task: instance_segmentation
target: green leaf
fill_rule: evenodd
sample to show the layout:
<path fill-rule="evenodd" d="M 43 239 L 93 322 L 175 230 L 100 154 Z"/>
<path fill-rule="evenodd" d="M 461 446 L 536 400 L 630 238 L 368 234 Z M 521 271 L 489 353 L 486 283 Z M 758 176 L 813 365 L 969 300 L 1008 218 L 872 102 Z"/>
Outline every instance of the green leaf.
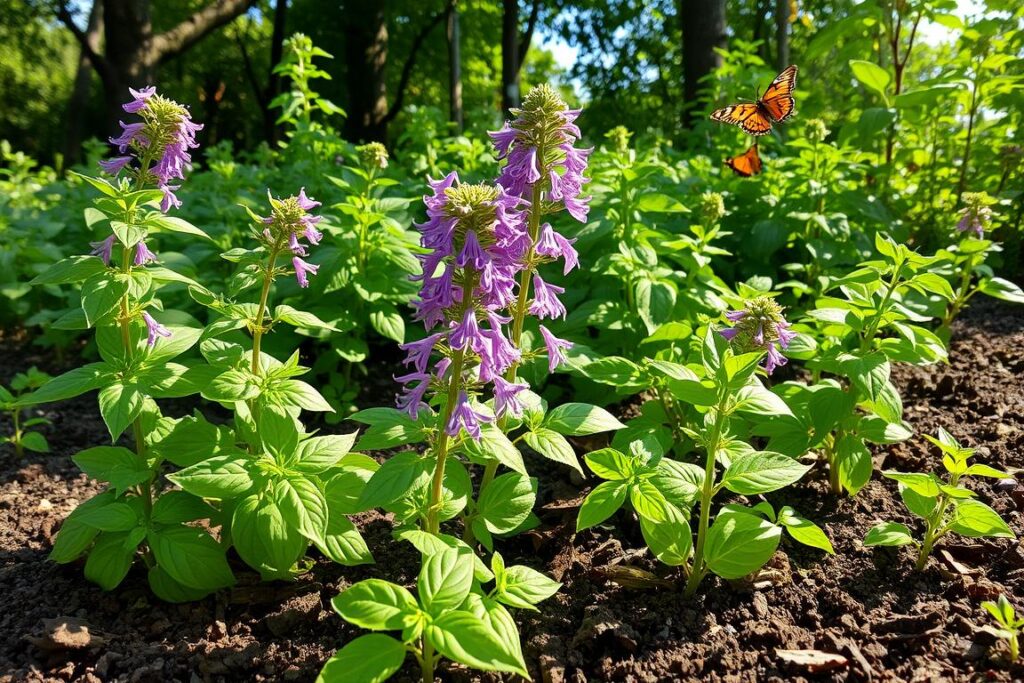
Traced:
<path fill-rule="evenodd" d="M 87 500 L 74 509 L 63 523 L 54 541 L 53 548 L 50 553 L 49 559 L 60 564 L 65 564 L 76 560 L 92 543 L 99 532 L 93 527 L 82 523 L 81 518 L 92 510 L 108 505 L 115 501 L 115 494 L 113 490 L 108 490 Z"/>
<path fill-rule="evenodd" d="M 410 528 L 394 532 L 395 538 L 409 542 L 423 555 L 432 555 L 449 548 L 455 548 L 470 552 L 474 566 L 474 574 L 478 582 L 485 583 L 494 579 L 493 574 L 471 548 L 459 538 L 445 534 L 433 534 L 417 529 Z"/>
<path fill-rule="evenodd" d="M 185 220 L 177 217 L 154 213 L 145 220 L 145 224 L 147 228 L 196 236 L 201 237 L 207 240 L 213 241 L 207 233 Z"/>
<path fill-rule="evenodd" d="M 279 305 L 274 310 L 274 319 L 292 325 L 297 328 L 308 329 L 324 329 L 335 332 L 341 332 L 336 327 L 331 324 L 324 321 L 312 313 L 298 310 L 288 305 Z"/>
<path fill-rule="evenodd" d="M 957 533 L 973 538 L 990 537 L 1015 538 L 1015 534 L 997 512 L 987 505 L 979 501 L 973 500 L 959 500 L 957 504 L 950 528 Z"/>
<path fill-rule="evenodd" d="M 668 509 L 670 505 L 660 490 L 650 481 L 646 479 L 638 479 L 629 488 L 630 501 L 635 511 L 642 517 L 654 522 L 665 522 L 668 518 Z"/>
<path fill-rule="evenodd" d="M 186 526 L 176 526 L 150 531 L 147 538 L 159 566 L 165 570 L 171 578 L 187 587 L 203 590 L 213 590 L 234 584 L 234 578 L 224 555 L 224 548 L 205 531 L 198 528 Z"/>
<path fill-rule="evenodd" d="M 260 395 L 260 386 L 258 378 L 251 373 L 246 371 L 231 369 L 214 378 L 210 383 L 201 393 L 202 397 L 208 400 L 223 403 L 230 403 L 255 399 Z"/>
<path fill-rule="evenodd" d="M 229 499 L 244 495 L 252 489 L 254 484 L 251 468 L 250 456 L 244 452 L 236 449 L 229 453 L 212 457 L 176 472 L 168 475 L 168 479 L 190 493 L 202 498 Z"/>
<path fill-rule="evenodd" d="M 496 460 L 510 469 L 524 475 L 528 474 L 521 452 L 505 434 L 500 428 L 492 424 L 483 424 L 481 428 L 481 438 L 476 440 L 472 439 L 465 440 L 461 446 L 468 456 L 482 462 L 486 462 Z"/>
<path fill-rule="evenodd" d="M 791 457 L 781 454 L 768 451 L 756 451 L 745 456 L 733 458 L 722 478 L 721 485 L 733 492 L 745 495 L 759 494 L 777 490 L 795 482 L 801 478 L 810 468 Z"/>
<path fill-rule="evenodd" d="M 29 284 L 34 285 L 44 284 L 49 285 L 75 283 L 83 281 L 100 273 L 106 272 L 108 268 L 101 259 L 95 256 L 73 256 L 62 260 L 52 265 L 45 271 L 33 279 Z"/>
<path fill-rule="evenodd" d="M 136 384 L 124 384 L 117 382 L 104 387 L 99 393 L 99 408 L 112 440 L 116 441 L 128 426 L 138 418 L 143 408 L 145 397 Z"/>
<path fill-rule="evenodd" d="M 512 607 L 523 609 L 535 609 L 535 605 L 547 599 L 556 593 L 562 584 L 551 579 L 542 573 L 528 567 L 520 565 L 514 565 L 500 572 L 496 571 L 495 597 L 500 601 Z"/>
<path fill-rule="evenodd" d="M 891 369 L 890 363 L 884 354 L 878 351 L 873 351 L 861 357 L 845 354 L 841 359 L 842 369 L 849 377 L 851 381 L 862 394 L 873 401 L 878 401 L 885 387 L 889 381 Z"/>
<path fill-rule="evenodd" d="M 366 634 L 349 642 L 327 661 L 316 679 L 316 683 L 383 683 L 401 668 L 407 654 L 404 644 L 394 638 L 381 634 Z"/>
<path fill-rule="evenodd" d="M 425 633 L 429 641 L 443 656 L 470 667 L 486 671 L 500 671 L 517 674 L 527 678 L 529 674 L 520 659 L 508 651 L 489 625 L 483 622 L 471 613 L 462 611 L 449 611 L 431 622 L 426 628 Z"/>
<path fill-rule="evenodd" d="M 618 510 L 625 501 L 629 490 L 628 482 L 620 481 L 607 481 L 600 484 L 589 493 L 581 506 L 578 516 L 576 527 L 577 532 L 596 525 L 602 523 Z"/>
<path fill-rule="evenodd" d="M 183 491 L 169 491 L 159 496 L 154 505 L 152 513 L 152 521 L 162 524 L 178 524 L 211 517 L 217 512 L 199 497 Z"/>
<path fill-rule="evenodd" d="M 802 544 L 823 550 L 830 554 L 835 554 L 832 544 L 822 529 L 812 522 L 801 516 L 790 506 L 784 506 L 778 513 L 777 521 L 784 527 L 791 537 Z"/>
<path fill-rule="evenodd" d="M 765 387 L 757 376 L 751 376 L 745 385 L 736 392 L 735 397 L 737 411 L 758 416 L 777 416 L 781 415 L 792 416 L 792 411 L 782 398 Z"/>
<path fill-rule="evenodd" d="M 346 566 L 353 566 L 373 563 L 373 557 L 366 543 L 353 523 L 342 514 L 336 514 L 328 505 L 330 511 L 326 530 L 323 537 L 315 540 L 317 547 L 328 557 L 333 561 Z"/>
<path fill-rule="evenodd" d="M 242 499 L 236 507 L 231 523 L 231 535 L 236 551 L 249 565 L 257 569 L 265 580 L 292 578 L 292 568 L 308 547 L 308 540 L 292 525 L 288 522 L 273 497 L 254 494 Z"/>
<path fill-rule="evenodd" d="M 614 386 L 624 391 L 636 392 L 647 388 L 650 384 L 649 377 L 642 367 L 625 358 L 617 357 L 606 357 L 584 366 L 579 371 L 586 377 L 596 382 Z"/>
<path fill-rule="evenodd" d="M 635 305 L 638 313 L 646 328 L 647 334 L 652 334 L 663 324 L 671 320 L 677 297 L 676 289 L 669 282 L 643 277 L 634 282 Z"/>
<path fill-rule="evenodd" d="M 311 542 L 322 538 L 326 534 L 328 514 L 327 504 L 323 493 L 316 483 L 305 477 L 299 476 L 293 476 L 280 479 L 276 482 L 274 493 L 275 500 L 285 519 L 298 529 Z"/>
<path fill-rule="evenodd" d="M 523 433 L 523 438 L 530 448 L 549 459 L 571 467 L 583 476 L 583 470 L 571 445 L 561 434 L 545 427 L 540 427 L 535 430 Z"/>
<path fill-rule="evenodd" d="M 99 388 L 105 385 L 113 377 L 113 370 L 105 363 L 91 363 L 53 378 L 37 390 L 27 395 L 19 397 L 16 405 L 27 406 L 62 401 Z"/>
<path fill-rule="evenodd" d="M 368 481 L 360 500 L 359 506 L 365 510 L 378 507 L 386 507 L 409 492 L 425 484 L 432 470 L 432 463 L 415 452 L 409 451 L 396 454 L 387 459 Z"/>
<path fill-rule="evenodd" d="M 592 405 L 581 403 L 567 403 L 557 407 L 550 412 L 543 421 L 543 426 L 565 435 L 580 436 L 621 429 L 626 426 L 604 409 Z"/>
<path fill-rule="evenodd" d="M 50 453 L 49 445 L 45 437 L 40 432 L 29 432 L 22 434 L 21 443 L 24 448 L 34 452 L 45 453 Z"/>
<path fill-rule="evenodd" d="M 127 533 L 104 533 L 99 535 L 95 544 L 90 552 L 84 568 L 85 577 L 105 590 L 113 590 L 122 582 L 130 569 L 135 557 L 135 546 L 126 547 Z"/>
<path fill-rule="evenodd" d="M 320 393 L 311 385 L 303 381 L 294 379 L 288 379 L 274 384 L 275 395 L 280 397 L 286 405 L 294 406 L 308 411 L 325 412 L 334 412 L 333 408 Z"/>
<path fill-rule="evenodd" d="M 309 474 L 318 474 L 336 465 L 351 449 L 355 441 L 357 433 L 314 437 L 299 443 L 296 453 L 297 461 L 293 469 Z"/>
<path fill-rule="evenodd" d="M 128 279 L 118 276 L 109 271 L 99 273 L 89 278 L 82 284 L 81 305 L 86 318 L 87 325 L 92 327 L 118 310 L 121 299 L 127 294 L 129 287 Z"/>
<path fill-rule="evenodd" d="M 934 498 L 940 494 L 940 482 L 933 474 L 919 473 L 902 473 L 890 470 L 881 472 L 883 476 L 901 483 L 924 497 Z"/>
<path fill-rule="evenodd" d="M 519 473 L 506 473 L 492 480 L 480 493 L 476 511 L 491 533 L 498 534 L 509 533 L 521 525 L 532 510 L 536 497 L 537 481 Z"/>
<path fill-rule="evenodd" d="M 885 103 L 888 105 L 889 99 L 887 92 L 887 88 L 891 81 L 891 77 L 889 73 L 875 63 L 863 60 L 849 60 L 849 64 L 856 79 L 866 86 L 880 95 Z"/>
<path fill-rule="evenodd" d="M 98 446 L 80 452 L 72 458 L 76 465 L 91 478 L 109 483 L 116 492 L 120 493 L 133 486 L 148 480 L 153 475 L 145 461 L 126 448 L 111 446 Z"/>
<path fill-rule="evenodd" d="M 652 553 L 663 563 L 670 566 L 682 566 L 688 562 L 692 551 L 692 532 L 685 516 L 673 506 L 668 506 L 667 511 L 667 519 L 663 522 L 654 522 L 644 517 L 640 518 L 641 531 L 645 541 Z"/>
<path fill-rule="evenodd" d="M 616 481 L 630 479 L 635 473 L 635 461 L 613 448 L 604 448 L 586 454 L 584 458 L 588 466 L 594 474 L 603 479 Z"/>
<path fill-rule="evenodd" d="M 149 570 L 147 578 L 151 589 L 156 596 L 161 600 L 172 603 L 181 603 L 194 602 L 208 596 L 212 591 L 186 587 L 176 581 L 163 569 L 159 565 L 155 565 Z"/>
<path fill-rule="evenodd" d="M 80 516 L 79 521 L 102 531 L 114 532 L 128 531 L 139 525 L 140 519 L 135 509 L 130 505 L 124 502 L 115 502 L 89 510 Z"/>
<path fill-rule="evenodd" d="M 653 192 L 644 192 L 640 196 L 636 204 L 636 209 L 642 212 L 649 213 L 684 213 L 689 211 L 680 201 L 666 194 Z"/>
<path fill-rule="evenodd" d="M 473 563 L 469 552 L 460 548 L 445 548 L 444 550 L 426 557 L 418 577 L 417 588 L 420 606 L 430 614 L 435 617 L 462 604 L 471 590 L 474 578 Z"/>
<path fill-rule="evenodd" d="M 834 459 L 832 466 L 838 467 L 838 479 L 843 488 L 852 496 L 857 494 L 870 479 L 873 469 L 873 463 L 871 453 L 861 438 L 851 434 L 844 434 L 836 445 Z"/>
<path fill-rule="evenodd" d="M 1002 300 L 1017 303 L 1024 303 L 1024 290 L 1014 283 L 999 277 L 993 277 L 991 278 L 984 278 L 978 282 L 978 290 L 987 295 Z"/>
<path fill-rule="evenodd" d="M 875 525 L 866 535 L 863 542 L 864 546 L 900 546 L 915 543 L 915 542 L 908 527 L 902 524 L 893 522 L 886 522 Z"/>
<path fill-rule="evenodd" d="M 371 630 L 386 630 L 391 631 L 404 629 L 406 618 L 418 614 L 419 610 L 416 600 L 404 587 L 379 579 L 369 579 L 358 582 L 332 599 L 331 603 L 336 612 L 347 621 L 357 626 Z"/>
<path fill-rule="evenodd" d="M 914 514 L 923 519 L 928 519 L 931 515 L 937 503 L 937 499 L 933 497 L 923 496 L 905 485 L 899 484 L 899 492 L 903 501 L 909 510 Z"/>
<path fill-rule="evenodd" d="M 385 449 L 401 445 L 421 442 L 426 438 L 423 428 L 403 412 L 390 408 L 372 408 L 352 414 L 348 419 L 370 425 L 369 429 L 363 433 L 355 446 L 356 450 L 365 451 Z"/>
<path fill-rule="evenodd" d="M 777 548 L 781 535 L 781 528 L 754 514 L 730 512 L 720 512 L 709 530 L 705 553 L 708 566 L 717 575 L 726 579 L 737 579 L 752 573 L 767 563 Z"/>
<path fill-rule="evenodd" d="M 370 321 L 373 328 L 384 337 L 399 343 L 404 342 L 405 332 L 405 328 L 404 321 L 401 315 L 393 305 L 385 304 L 377 307 L 370 311 Z"/>

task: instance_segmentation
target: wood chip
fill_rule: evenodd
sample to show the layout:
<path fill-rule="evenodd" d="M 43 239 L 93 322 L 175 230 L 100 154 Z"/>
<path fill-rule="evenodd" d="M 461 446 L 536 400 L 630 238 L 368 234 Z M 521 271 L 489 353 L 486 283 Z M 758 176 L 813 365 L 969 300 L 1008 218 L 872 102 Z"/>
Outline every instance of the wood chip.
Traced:
<path fill-rule="evenodd" d="M 786 662 L 800 667 L 811 673 L 827 671 L 848 667 L 848 661 L 843 655 L 810 649 L 804 650 L 796 650 L 776 649 L 776 656 Z"/>
<path fill-rule="evenodd" d="M 626 588 L 635 589 L 649 589 L 658 587 L 671 588 L 675 586 L 673 582 L 662 578 L 646 570 L 626 565 L 616 565 L 608 567 L 594 568 L 594 573 L 603 578 Z"/>

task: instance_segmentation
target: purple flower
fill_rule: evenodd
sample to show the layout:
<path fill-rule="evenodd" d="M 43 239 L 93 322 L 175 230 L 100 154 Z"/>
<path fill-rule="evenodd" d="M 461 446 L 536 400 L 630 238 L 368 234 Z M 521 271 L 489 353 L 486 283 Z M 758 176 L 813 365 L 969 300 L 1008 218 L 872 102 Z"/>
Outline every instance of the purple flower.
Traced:
<path fill-rule="evenodd" d="M 141 134 L 145 124 L 141 122 L 126 124 L 123 122 L 118 122 L 122 129 L 122 134 L 118 137 L 109 139 L 111 143 L 117 146 L 120 152 L 125 153 L 132 142 L 137 140 L 144 145 L 148 145 L 148 140 Z"/>
<path fill-rule="evenodd" d="M 548 355 L 548 364 L 549 372 L 554 372 L 559 365 L 566 362 L 567 358 L 562 352 L 563 349 L 570 349 L 573 345 L 571 342 L 557 338 L 544 326 L 540 324 L 539 329 L 545 344 Z"/>
<path fill-rule="evenodd" d="M 430 375 L 421 372 L 394 378 L 398 381 L 405 383 L 405 392 L 398 397 L 397 404 L 398 408 L 408 413 L 413 420 L 418 420 L 418 410 L 425 404 L 423 399 L 430 383 Z"/>
<path fill-rule="evenodd" d="M 980 239 L 984 237 L 985 230 L 989 227 L 993 217 L 993 213 L 989 205 L 992 201 L 986 193 L 973 193 L 965 192 L 962 197 L 966 205 L 961 213 L 961 217 L 957 225 L 957 231 L 962 232 L 971 231 Z"/>
<path fill-rule="evenodd" d="M 777 368 L 787 363 L 787 359 L 782 354 L 780 349 L 785 349 L 796 336 L 790 329 L 790 325 L 783 317 L 781 307 L 770 297 L 761 296 L 747 301 L 744 309 L 726 312 L 725 317 L 734 323 L 734 327 L 721 329 L 719 333 L 741 352 L 748 352 L 760 349 L 767 351 L 763 367 L 769 375 Z"/>
<path fill-rule="evenodd" d="M 102 160 L 98 162 L 102 170 L 112 176 L 117 176 L 132 159 L 134 157 L 128 156 L 121 156 L 106 160 Z"/>
<path fill-rule="evenodd" d="M 289 248 L 293 254 L 300 256 L 306 256 L 307 252 L 304 246 L 298 242 L 297 233 L 292 232 L 289 236 Z"/>
<path fill-rule="evenodd" d="M 475 270 L 481 270 L 490 260 L 485 253 L 479 242 L 475 231 L 469 230 L 466 234 L 463 246 L 455 262 L 461 269 L 471 265 Z"/>
<path fill-rule="evenodd" d="M 171 206 L 178 208 L 182 205 L 181 201 L 173 192 L 180 189 L 180 185 L 162 185 L 157 188 L 163 191 L 164 195 L 160 203 L 161 211 L 165 213 L 168 212 Z"/>
<path fill-rule="evenodd" d="M 500 417 L 508 414 L 518 418 L 523 414 L 524 406 L 517 395 L 528 388 L 526 384 L 511 383 L 499 376 L 494 378 L 494 389 L 495 413 Z"/>
<path fill-rule="evenodd" d="M 311 245 L 315 245 L 319 244 L 323 236 L 321 232 L 316 229 L 313 225 L 307 224 L 303 231 L 303 235 Z M 321 217 L 316 217 L 318 222 Z"/>
<path fill-rule="evenodd" d="M 94 255 L 100 257 L 105 264 L 109 266 L 112 258 L 112 250 L 116 236 L 112 234 L 105 239 L 101 241 L 89 243 L 92 248 L 90 255 Z"/>
<path fill-rule="evenodd" d="M 452 349 L 463 350 L 471 346 L 476 347 L 480 346 L 481 338 L 475 310 L 469 309 L 465 313 L 461 321 L 451 323 L 451 325 L 448 342 Z"/>
<path fill-rule="evenodd" d="M 307 288 L 309 284 L 308 275 L 317 273 L 319 266 L 317 265 L 308 263 L 296 256 L 292 258 L 292 263 L 298 284 L 303 288 Z"/>
<path fill-rule="evenodd" d="M 307 212 L 322 205 L 321 202 L 316 201 L 306 195 L 303 186 L 297 198 L 298 204 L 300 208 Z"/>
<path fill-rule="evenodd" d="M 565 317 L 566 309 L 556 295 L 564 293 L 564 288 L 546 283 L 535 273 L 533 277 L 534 291 L 534 299 L 529 308 L 529 312 L 540 319 Z"/>
<path fill-rule="evenodd" d="M 535 248 L 536 253 L 555 259 L 560 258 L 564 259 L 563 275 L 567 275 L 572 269 L 578 266 L 578 254 L 573 245 L 576 240 L 569 240 L 553 230 L 550 224 L 544 223 L 541 228 Z"/>
<path fill-rule="evenodd" d="M 402 344 L 398 347 L 404 351 L 408 352 L 408 357 L 402 362 L 406 365 L 413 364 L 418 373 L 422 373 L 426 372 L 430 356 L 436 344 L 445 335 L 442 333 L 436 333 L 418 341 Z"/>
<path fill-rule="evenodd" d="M 147 100 L 155 94 L 156 89 L 153 85 L 139 90 L 131 88 L 129 90 L 134 99 L 131 101 L 122 105 L 123 110 L 128 113 L 137 113 L 145 107 Z"/>
<path fill-rule="evenodd" d="M 157 340 L 157 336 L 168 338 L 173 334 L 165 327 L 156 321 L 149 313 L 144 311 L 142 317 L 147 327 L 147 345 L 153 347 Z"/>
<path fill-rule="evenodd" d="M 449 436 L 456 437 L 463 428 L 474 440 L 478 440 L 481 436 L 480 424 L 489 423 L 493 420 L 488 416 L 478 413 L 471 406 L 466 391 L 460 391 L 455 407 L 451 411 L 445 430 Z"/>
<path fill-rule="evenodd" d="M 157 260 L 156 255 L 151 251 L 148 248 L 144 241 L 139 241 L 136 246 L 136 251 L 134 259 L 134 266 L 143 266 Z"/>

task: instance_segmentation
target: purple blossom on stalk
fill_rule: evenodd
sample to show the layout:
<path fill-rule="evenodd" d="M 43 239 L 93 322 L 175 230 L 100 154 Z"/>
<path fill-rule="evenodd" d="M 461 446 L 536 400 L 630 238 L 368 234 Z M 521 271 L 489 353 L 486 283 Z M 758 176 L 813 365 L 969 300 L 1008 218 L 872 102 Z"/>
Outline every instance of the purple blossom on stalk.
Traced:
<path fill-rule="evenodd" d="M 966 205 L 961 212 L 961 216 L 956 228 L 960 232 L 972 231 L 979 239 L 984 237 L 985 230 L 990 226 L 993 217 L 993 213 L 989 205 L 995 202 L 985 193 L 963 193 L 963 200 Z"/>
<path fill-rule="evenodd" d="M 561 351 L 569 349 L 574 345 L 570 342 L 556 337 L 544 326 L 540 324 L 539 329 L 547 350 L 549 372 L 554 372 L 558 366 L 566 362 L 567 358 Z"/>
<path fill-rule="evenodd" d="M 114 233 L 103 240 L 89 243 L 92 248 L 90 255 L 99 256 L 106 265 L 110 265 L 112 257 L 112 251 L 115 238 Z"/>
<path fill-rule="evenodd" d="M 455 407 L 452 411 L 445 429 L 448 436 L 456 437 L 463 428 L 474 439 L 479 439 L 481 435 L 481 424 L 493 422 L 493 418 L 474 410 L 465 391 L 461 391 L 458 396 Z"/>
<path fill-rule="evenodd" d="M 589 209 L 589 197 L 581 197 L 583 186 L 590 180 L 583 175 L 587 167 L 587 158 L 593 149 L 578 149 L 573 145 L 581 136 L 579 128 L 574 123 L 581 110 L 571 110 L 553 88 L 545 84 L 534 88 L 527 94 L 522 108 L 511 110 L 516 118 L 490 134 L 499 158 L 507 161 L 497 182 L 509 193 L 525 198 L 532 197 L 536 184 L 542 182 L 547 201 L 560 202 L 577 221 L 585 222 Z"/>
<path fill-rule="evenodd" d="M 747 301 L 743 309 L 726 312 L 725 316 L 735 326 L 720 330 L 720 334 L 729 341 L 739 352 L 748 352 L 760 349 L 767 351 L 763 366 L 769 376 L 777 368 L 784 365 L 789 361 L 780 351 L 787 348 L 796 335 L 782 315 L 783 309 L 770 297 L 762 296 Z"/>
<path fill-rule="evenodd" d="M 295 271 L 297 281 L 300 287 L 305 288 L 309 286 L 308 275 L 317 273 L 319 266 L 314 264 L 307 263 L 298 257 L 292 257 L 292 264 Z"/>
<path fill-rule="evenodd" d="M 286 248 L 293 256 L 291 262 L 298 283 L 303 289 L 309 286 L 309 276 L 317 273 L 319 265 L 309 263 L 302 258 L 308 255 L 307 245 L 299 241 L 304 238 L 312 245 L 318 244 L 323 235 L 314 227 L 322 218 L 307 212 L 322 205 L 306 195 L 303 187 L 298 194 L 284 199 L 275 199 L 268 189 L 268 199 L 271 206 L 271 214 L 263 218 L 250 211 L 250 215 L 261 228 L 260 232 L 266 247 L 275 254 Z"/>
<path fill-rule="evenodd" d="M 521 417 L 524 410 L 524 406 L 517 395 L 529 388 L 526 384 L 514 383 L 509 382 L 500 376 L 493 379 L 494 384 L 495 412 L 499 414 L 507 414 L 517 417 Z"/>
<path fill-rule="evenodd" d="M 175 194 L 181 184 L 171 184 L 175 180 L 183 180 L 191 164 L 190 150 L 197 148 L 195 135 L 203 126 L 193 122 L 187 108 L 157 94 L 155 87 L 150 86 L 139 90 L 129 89 L 133 99 L 121 106 L 125 112 L 137 115 L 143 120 L 129 123 L 120 122 L 122 133 L 110 139 L 122 155 L 100 162 L 100 166 L 107 173 L 115 176 L 126 170 L 133 178 L 139 187 L 154 186 L 164 192 L 160 207 L 165 214 L 172 207 L 181 207 L 181 202 Z"/>
<path fill-rule="evenodd" d="M 144 311 L 142 316 L 147 328 L 147 345 L 151 347 L 155 345 L 158 336 L 168 338 L 172 336 L 172 332 L 154 319 L 149 313 Z"/>
<path fill-rule="evenodd" d="M 148 248 L 144 241 L 140 241 L 136 246 L 136 251 L 133 263 L 136 266 L 143 266 L 148 263 L 155 262 L 157 259 L 155 254 L 150 250 Z"/>

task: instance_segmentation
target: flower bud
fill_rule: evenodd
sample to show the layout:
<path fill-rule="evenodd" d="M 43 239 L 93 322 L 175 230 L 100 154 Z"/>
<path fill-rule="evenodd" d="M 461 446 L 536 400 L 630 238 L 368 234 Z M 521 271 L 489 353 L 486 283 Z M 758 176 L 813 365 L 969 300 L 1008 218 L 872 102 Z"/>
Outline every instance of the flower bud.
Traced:
<path fill-rule="evenodd" d="M 605 138 L 607 139 L 612 150 L 619 154 L 625 154 L 629 149 L 630 140 L 633 134 L 627 127 L 620 125 L 611 129 L 605 134 Z"/>
<path fill-rule="evenodd" d="M 724 200 L 722 194 L 715 192 L 705 192 L 701 195 L 700 199 L 698 212 L 704 225 L 708 226 L 716 224 L 725 214 Z"/>
<path fill-rule="evenodd" d="M 990 206 L 997 201 L 985 193 L 964 192 L 961 198 L 965 205 L 961 212 L 957 228 L 959 232 L 971 231 L 980 239 L 989 228 L 993 217 L 993 213 Z"/>
<path fill-rule="evenodd" d="M 378 142 L 372 142 L 356 147 L 356 151 L 359 156 L 360 162 L 364 170 L 371 171 L 382 170 L 386 169 L 388 165 L 389 157 L 386 147 L 382 144 Z"/>
<path fill-rule="evenodd" d="M 806 135 L 810 141 L 818 143 L 825 141 L 831 131 L 827 128 L 825 123 L 822 119 L 816 118 L 812 118 L 807 121 L 806 125 L 807 131 Z"/>

